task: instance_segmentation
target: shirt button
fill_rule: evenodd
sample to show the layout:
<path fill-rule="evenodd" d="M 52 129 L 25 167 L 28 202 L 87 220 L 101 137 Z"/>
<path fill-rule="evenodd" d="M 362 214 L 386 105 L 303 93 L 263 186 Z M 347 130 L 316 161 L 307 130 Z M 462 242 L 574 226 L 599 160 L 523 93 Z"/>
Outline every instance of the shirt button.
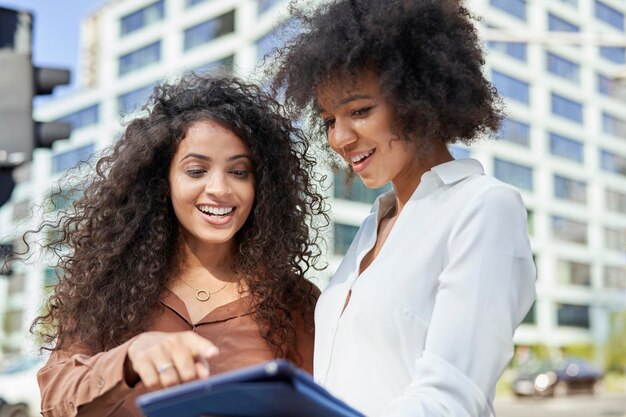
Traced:
<path fill-rule="evenodd" d="M 105 382 L 103 378 L 99 378 L 96 384 L 97 389 L 98 388 L 102 388 L 105 384 Z"/>

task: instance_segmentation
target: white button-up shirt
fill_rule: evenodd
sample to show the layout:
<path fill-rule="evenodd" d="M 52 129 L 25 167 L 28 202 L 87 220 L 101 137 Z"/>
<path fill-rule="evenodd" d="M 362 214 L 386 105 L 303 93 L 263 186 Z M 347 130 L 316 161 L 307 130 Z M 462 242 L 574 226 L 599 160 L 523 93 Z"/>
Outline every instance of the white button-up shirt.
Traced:
<path fill-rule="evenodd" d="M 317 303 L 314 372 L 315 378 L 331 392 L 369 417 L 492 416 L 496 382 L 513 355 L 513 333 L 530 308 L 535 298 L 535 269 L 527 232 L 526 210 L 517 190 L 485 174 L 480 163 L 472 158 L 440 164 L 423 175 L 421 182 L 403 209 L 378 255 L 368 268 L 359 276 L 359 265 L 366 254 L 375 246 L 379 219 L 396 200 L 393 192 L 380 196 L 362 225 L 339 268 Z M 350 289 L 352 295 L 342 314 Z"/>

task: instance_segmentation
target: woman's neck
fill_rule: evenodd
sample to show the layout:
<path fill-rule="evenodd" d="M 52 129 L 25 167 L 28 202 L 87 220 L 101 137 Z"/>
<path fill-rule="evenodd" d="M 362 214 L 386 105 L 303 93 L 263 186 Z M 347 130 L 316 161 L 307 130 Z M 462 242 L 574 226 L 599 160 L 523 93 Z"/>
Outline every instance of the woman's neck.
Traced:
<path fill-rule="evenodd" d="M 435 166 L 454 160 L 445 143 L 441 142 L 437 142 L 428 153 L 427 155 L 418 155 L 408 167 L 392 182 L 396 196 L 396 209 L 394 215 L 399 215 L 405 205 L 420 184 L 423 174 L 429 171 Z"/>
<path fill-rule="evenodd" d="M 182 273 L 195 275 L 204 272 L 217 277 L 227 275 L 232 275 L 232 271 L 236 250 L 234 241 L 229 242 L 203 245 L 191 245 L 181 235 L 180 242 Z"/>

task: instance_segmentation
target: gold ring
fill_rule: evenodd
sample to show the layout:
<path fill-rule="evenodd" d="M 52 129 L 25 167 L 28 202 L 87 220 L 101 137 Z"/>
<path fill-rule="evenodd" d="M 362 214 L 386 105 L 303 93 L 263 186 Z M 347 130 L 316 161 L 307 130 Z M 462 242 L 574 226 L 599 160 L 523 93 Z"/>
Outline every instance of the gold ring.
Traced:
<path fill-rule="evenodd" d="M 160 374 L 161 374 L 167 370 L 174 367 L 174 364 L 172 363 L 167 363 L 157 367 L 157 373 Z"/>

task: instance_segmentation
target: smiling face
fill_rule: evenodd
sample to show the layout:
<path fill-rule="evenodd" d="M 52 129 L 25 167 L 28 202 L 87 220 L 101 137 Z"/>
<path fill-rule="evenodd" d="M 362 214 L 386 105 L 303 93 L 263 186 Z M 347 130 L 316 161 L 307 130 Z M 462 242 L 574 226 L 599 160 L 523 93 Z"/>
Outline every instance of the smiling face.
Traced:
<path fill-rule="evenodd" d="M 169 174 L 170 195 L 174 211 L 177 218 L 184 241 L 191 248 L 221 244 L 234 244 L 234 237 L 247 220 L 253 205 L 255 197 L 253 172 L 248 148 L 241 139 L 229 130 L 212 121 L 198 121 L 189 127 L 171 162 Z"/>
<path fill-rule="evenodd" d="M 341 80 L 318 88 L 318 104 L 321 116 L 327 129 L 328 141 L 333 150 L 344 158 L 361 178 L 365 185 L 371 188 L 380 188 L 390 181 L 396 186 L 400 186 L 406 174 L 414 170 L 416 163 L 415 145 L 405 140 L 401 140 L 393 130 L 393 110 L 390 104 L 381 96 L 378 76 L 372 71 L 364 69 L 356 80 L 342 83 Z"/>

